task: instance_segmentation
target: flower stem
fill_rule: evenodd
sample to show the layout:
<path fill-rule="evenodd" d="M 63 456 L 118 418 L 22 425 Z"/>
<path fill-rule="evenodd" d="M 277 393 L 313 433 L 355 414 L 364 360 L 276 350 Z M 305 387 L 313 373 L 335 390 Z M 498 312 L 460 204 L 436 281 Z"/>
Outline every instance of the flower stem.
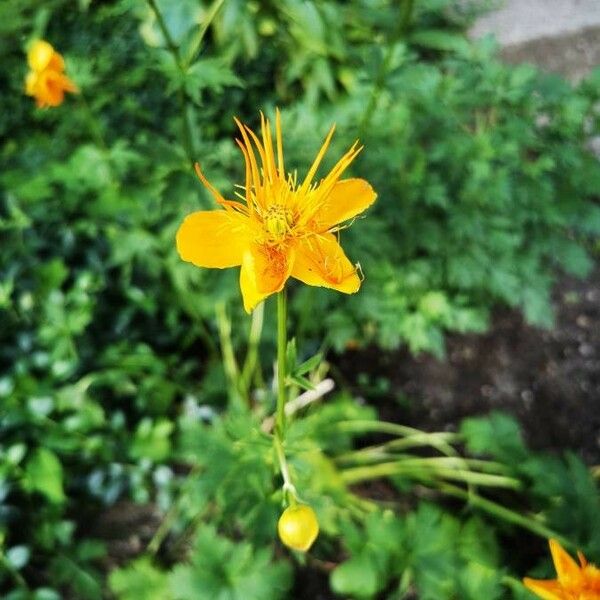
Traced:
<path fill-rule="evenodd" d="M 250 329 L 248 339 L 248 343 L 246 356 L 242 370 L 241 377 L 241 383 L 243 390 L 245 396 L 249 397 L 249 391 L 252 379 L 256 369 L 260 367 L 258 360 L 258 350 L 263 326 L 264 312 L 264 303 L 260 303 L 252 313 Z"/>
<path fill-rule="evenodd" d="M 557 539 L 561 544 L 568 547 L 572 547 L 572 543 L 559 534 L 533 518 L 521 514 L 482 497 L 475 493 L 467 491 L 455 485 L 446 483 L 440 483 L 435 487 L 445 494 L 464 499 L 471 505 L 481 509 L 496 517 L 528 530 L 533 533 L 546 539 L 553 538 Z"/>
<path fill-rule="evenodd" d="M 192 133 L 193 128 L 192 109 L 188 101 L 188 97 L 182 85 L 178 92 L 182 115 L 182 138 L 184 149 L 192 165 L 195 160 L 195 152 L 194 141 Z M 171 53 L 180 72 L 183 78 L 185 78 L 187 69 L 182 60 L 180 54 L 179 49 L 169 31 L 162 14 L 155 0 L 147 0 L 148 4 L 152 10 L 156 17 L 158 25 L 162 33 L 168 48 Z"/>
<path fill-rule="evenodd" d="M 352 485 L 362 481 L 391 476 L 405 476 L 409 478 L 433 480 L 440 479 L 453 479 L 469 484 L 519 490 L 522 486 L 518 480 L 506 476 L 477 472 L 462 468 L 440 466 L 429 459 L 411 459 L 351 468 L 341 471 L 341 477 L 346 484 Z"/>
<path fill-rule="evenodd" d="M 285 410 L 286 398 L 285 386 L 286 384 L 286 348 L 287 344 L 286 321 L 286 293 L 284 289 L 277 294 L 277 398 L 275 428 L 275 434 L 279 436 L 283 440 L 285 436 L 286 420 Z"/>
<path fill-rule="evenodd" d="M 222 360 L 230 391 L 230 397 L 235 403 L 246 400 L 243 396 L 240 383 L 240 377 L 238 364 L 236 360 L 231 337 L 231 322 L 227 315 L 224 302 L 218 302 L 215 308 L 222 354 Z"/>
<path fill-rule="evenodd" d="M 286 320 L 286 295 L 285 289 L 277 294 L 277 399 L 274 431 L 273 432 L 273 442 L 284 483 L 283 488 L 286 504 L 296 504 L 296 491 L 291 479 L 283 446 L 285 436 L 286 422 L 285 408 L 286 404 L 286 357 L 287 343 Z"/>
<path fill-rule="evenodd" d="M 295 504 L 297 500 L 297 493 L 290 476 L 289 470 L 283 447 L 282 441 L 276 429 L 273 436 L 273 442 L 279 464 L 281 474 L 284 482 L 283 487 L 284 496 L 286 504 Z"/>

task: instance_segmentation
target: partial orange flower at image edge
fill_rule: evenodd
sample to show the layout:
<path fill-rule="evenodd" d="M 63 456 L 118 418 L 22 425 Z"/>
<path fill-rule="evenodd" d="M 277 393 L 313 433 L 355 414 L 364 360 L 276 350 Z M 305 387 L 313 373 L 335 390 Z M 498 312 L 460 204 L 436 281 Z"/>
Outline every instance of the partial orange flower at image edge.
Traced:
<path fill-rule="evenodd" d="M 562 548 L 558 541 L 551 539 L 549 543 L 552 556 L 558 579 L 552 580 L 538 580 L 524 577 L 523 584 L 531 591 L 544 600 L 600 600 L 600 569 L 588 563 L 582 553 L 578 552 L 579 564 Z"/>
<path fill-rule="evenodd" d="M 27 55 L 28 64 L 30 68 L 25 81 L 25 93 L 35 98 L 37 106 L 41 108 L 58 106 L 64 101 L 65 92 L 76 93 L 78 90 L 76 86 L 65 74 L 65 64 L 62 55 L 55 51 L 51 44 L 43 40 L 36 40 L 30 45 Z"/>
<path fill-rule="evenodd" d="M 182 259 L 200 267 L 223 268 L 240 266 L 240 284 L 245 310 L 250 313 L 267 296 L 281 291 L 290 276 L 310 286 L 321 286 L 349 294 L 357 292 L 361 284 L 360 269 L 347 258 L 338 241 L 337 233 L 341 224 L 354 218 L 368 208 L 378 196 L 366 180 L 355 178 L 339 180 L 343 173 L 362 149 L 356 142 L 321 181 L 314 183 L 314 178 L 335 131 L 332 127 L 305 178 L 299 185 L 295 174 L 285 173 L 280 113 L 276 111 L 274 149 L 270 122 L 261 113 L 261 139 L 248 127 L 236 120 L 242 139 L 236 140 L 243 154 L 246 172 L 244 194 L 237 194 L 241 201 L 225 199 L 206 178 L 197 164 L 196 170 L 199 177 L 221 208 L 216 210 L 194 212 L 186 217 L 176 235 L 177 249 Z"/>

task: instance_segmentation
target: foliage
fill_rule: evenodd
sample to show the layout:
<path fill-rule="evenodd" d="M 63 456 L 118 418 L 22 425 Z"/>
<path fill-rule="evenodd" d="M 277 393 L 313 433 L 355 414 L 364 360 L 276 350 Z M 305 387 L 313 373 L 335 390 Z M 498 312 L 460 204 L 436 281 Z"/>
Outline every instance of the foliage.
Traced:
<path fill-rule="evenodd" d="M 112 590 L 121 600 L 167 600 L 210 599 L 255 600 L 284 598 L 289 584 L 289 566 L 282 562 L 272 564 L 269 549 L 264 548 L 255 552 L 249 543 L 236 543 L 221 536 L 210 526 L 203 526 L 198 532 L 190 565 L 179 565 L 168 575 L 156 568 L 145 558 L 137 560 L 126 569 L 112 572 L 110 580 Z"/>
<path fill-rule="evenodd" d="M 483 331 L 491 308 L 499 303 L 522 308 L 531 322 L 550 323 L 549 292 L 557 267 L 582 275 L 590 268 L 586 242 L 600 230 L 600 215 L 595 196 L 600 186 L 600 167 L 583 143 L 597 129 L 598 73 L 575 88 L 528 67 L 510 68 L 499 63 L 489 42 L 467 43 L 462 30 L 484 3 L 447 0 L 421 0 L 410 10 L 389 0 L 246 2 L 242 1 L 156 0 L 167 29 L 144 0 L 70 1 L 11 0 L 0 4 L 1 101 L 0 132 L 0 594 L 9 600 L 102 597 L 104 544 L 89 538 L 88 519 L 123 496 L 175 510 L 174 535 L 194 539 L 187 562 L 171 568 L 145 556 L 111 575 L 111 588 L 118 597 L 181 597 L 182 580 L 197 590 L 253 590 L 257 597 L 280 598 L 291 582 L 289 566 L 273 557 L 270 545 L 282 500 L 275 491 L 273 450 L 259 427 L 275 402 L 262 373 L 274 350 L 267 341 L 259 347 L 264 360 L 251 375 L 262 391 L 253 413 L 237 409 L 220 416 L 227 402 L 227 375 L 219 357 L 215 304 L 230 306 L 234 349 L 245 348 L 246 329 L 233 273 L 206 272 L 180 262 L 172 239 L 183 214 L 213 205 L 192 174 L 191 160 L 200 160 L 207 175 L 228 196 L 241 178 L 241 164 L 232 136 L 234 114 L 251 123 L 258 108 L 282 107 L 289 162 L 303 170 L 333 120 L 339 125 L 329 162 L 358 136 L 367 146 L 352 173 L 372 180 L 380 198 L 358 233 L 342 231 L 351 257 L 361 262 L 366 278 L 361 294 L 343 303 L 325 290 L 291 289 L 292 320 L 299 344 L 290 357 L 295 385 L 307 387 L 316 362 L 301 363 L 324 335 L 335 348 L 368 343 L 442 353 L 444 331 Z M 404 522 L 379 511 L 367 519 L 365 503 L 346 487 L 332 458 L 353 448 L 355 440 L 336 423 L 376 419 L 374 410 L 347 397 L 295 421 L 289 432 L 292 468 L 328 539 L 316 548 L 325 555 L 339 534 L 352 557 L 334 572 L 331 585 L 347 594 L 365 598 L 388 586 L 416 586 L 423 594 L 450 593 L 485 596 L 496 594 L 500 559 L 496 543 L 478 519 L 462 520 L 428 504 L 417 507 Z M 525 483 L 532 509 L 543 511 L 554 528 L 584 545 L 592 556 L 600 551 L 596 488 L 578 459 L 531 456 L 505 422 L 471 421 L 463 430 L 471 451 L 491 453 Z M 67 71 L 82 91 L 54 110 L 37 111 L 23 93 L 27 41 L 44 36 L 66 57 Z M 376 536 L 386 523 L 399 531 L 395 543 L 359 552 L 356 535 Z M 480 559 L 471 550 L 449 547 L 454 534 L 487 542 Z M 496 426 L 507 441 L 491 445 Z M 458 563 L 469 581 L 448 568 Z M 356 565 L 365 569 L 365 579 L 356 580 Z M 264 339 L 274 326 L 267 318 Z M 237 556 L 235 565 L 215 573 Z"/>

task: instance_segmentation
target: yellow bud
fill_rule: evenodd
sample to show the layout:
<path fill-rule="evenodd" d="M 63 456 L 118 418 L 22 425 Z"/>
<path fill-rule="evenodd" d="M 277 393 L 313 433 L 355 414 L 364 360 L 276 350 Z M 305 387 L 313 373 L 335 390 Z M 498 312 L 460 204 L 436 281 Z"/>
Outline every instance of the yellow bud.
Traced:
<path fill-rule="evenodd" d="M 35 40 L 29 48 L 27 56 L 29 65 L 33 71 L 39 72 L 44 70 L 49 64 L 54 54 L 54 49 L 49 43 L 43 40 Z"/>
<path fill-rule="evenodd" d="M 278 533 L 281 540 L 285 545 L 292 549 L 304 552 L 308 550 L 317 538 L 319 531 L 319 524 L 314 510 L 309 505 L 295 505 L 287 508 L 282 514 L 278 523 Z"/>

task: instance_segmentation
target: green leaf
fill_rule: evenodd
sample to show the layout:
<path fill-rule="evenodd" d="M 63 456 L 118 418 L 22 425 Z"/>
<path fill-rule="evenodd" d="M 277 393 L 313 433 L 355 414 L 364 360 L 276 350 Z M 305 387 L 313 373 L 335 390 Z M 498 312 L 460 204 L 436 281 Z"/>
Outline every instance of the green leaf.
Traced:
<path fill-rule="evenodd" d="M 526 459 L 528 455 L 518 423 L 511 417 L 499 412 L 494 412 L 485 417 L 468 418 L 463 421 L 460 428 L 461 433 L 465 438 L 467 447 L 471 453 L 482 455 L 489 455 L 509 464 L 517 464 Z"/>
<path fill-rule="evenodd" d="M 56 503 L 61 503 L 66 499 L 63 488 L 63 471 L 62 466 L 57 456 L 50 450 L 43 448 L 38 448 L 33 453 L 26 463 L 25 472 L 27 485 L 30 490 L 39 492 L 45 496 L 50 501 Z"/>
<path fill-rule="evenodd" d="M 425 48 L 443 51 L 449 51 L 462 53 L 466 53 L 469 49 L 469 44 L 463 34 L 450 32 L 446 30 L 429 29 L 431 30 L 419 30 L 410 34 L 408 38 L 411 43 Z"/>
<path fill-rule="evenodd" d="M 314 384 L 309 380 L 302 376 L 293 374 L 287 377 L 288 383 L 292 383 L 297 385 L 301 388 L 305 390 L 314 390 L 315 388 Z"/>
<path fill-rule="evenodd" d="M 101 586 L 98 580 L 92 574 L 92 573 L 66 555 L 59 555 L 53 561 L 51 566 L 53 574 L 57 582 L 61 583 L 75 592 L 75 597 L 85 600 L 101 600 L 102 596 Z"/>
<path fill-rule="evenodd" d="M 335 593 L 344 596 L 349 596 L 359 598 L 372 598 L 381 588 L 383 582 L 377 565 L 373 557 L 368 554 L 360 554 L 344 562 L 333 570 L 330 579 L 331 587 Z"/>
<path fill-rule="evenodd" d="M 318 353 L 305 361 L 295 368 L 294 373 L 296 375 L 303 375 L 313 370 L 319 365 L 322 360 L 322 353 Z"/>
<path fill-rule="evenodd" d="M 124 568 L 113 571 L 109 577 L 110 588 L 119 600 L 172 600 L 173 596 L 170 592 L 168 580 L 168 574 L 156 568 L 148 557 L 143 557 L 134 561 Z"/>
<path fill-rule="evenodd" d="M 287 592 L 290 582 L 290 566 L 282 562 L 272 563 L 269 550 L 256 550 L 247 542 L 234 542 L 217 534 L 212 526 L 205 525 L 200 529 L 191 559 L 191 565 L 178 565 L 169 576 L 172 593 L 176 600 L 276 600 L 287 598 Z"/>
<path fill-rule="evenodd" d="M 154 423 L 150 418 L 144 418 L 140 422 L 136 430 L 130 449 L 130 454 L 133 459 L 142 459 L 144 458 L 159 462 L 166 459 L 169 455 L 171 450 L 171 442 L 170 437 L 174 427 L 174 423 L 167 419 L 160 419 Z"/>
<path fill-rule="evenodd" d="M 184 84 L 185 90 L 196 103 L 201 103 L 201 93 L 205 88 L 215 92 L 222 92 L 224 88 L 233 86 L 240 87 L 244 86 L 243 82 L 236 76 L 229 66 L 221 59 L 200 59 L 190 66 L 185 75 Z"/>

